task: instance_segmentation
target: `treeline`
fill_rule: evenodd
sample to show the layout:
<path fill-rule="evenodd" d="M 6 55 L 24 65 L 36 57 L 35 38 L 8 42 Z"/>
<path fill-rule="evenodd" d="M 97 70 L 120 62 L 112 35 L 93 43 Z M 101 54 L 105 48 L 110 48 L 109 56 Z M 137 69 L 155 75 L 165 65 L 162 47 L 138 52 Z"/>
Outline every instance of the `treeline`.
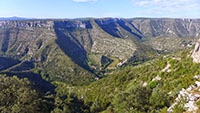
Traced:
<path fill-rule="evenodd" d="M 21 79 L 20 79 L 16 76 L 9 77 L 5 75 L 0 75 L 0 113 L 77 113 L 75 112 L 80 113 L 89 112 L 89 107 L 85 106 L 83 101 L 78 100 L 76 96 L 73 94 L 67 94 L 67 92 L 65 96 L 63 96 L 55 94 L 46 94 L 42 93 L 38 90 L 33 87 L 34 85 L 27 78 Z"/>
<path fill-rule="evenodd" d="M 6 77 L 6 75 L 0 75 L 0 112 L 3 113 L 42 113 L 49 112 L 48 106 L 49 108 L 48 102 L 42 98 L 42 95 L 34 89 L 32 88 L 32 84 L 27 80 L 29 79 L 20 79 L 15 76 L 11 77 Z"/>
<path fill-rule="evenodd" d="M 173 103 L 179 92 L 183 88 L 187 88 L 189 85 L 194 84 L 195 80 L 193 76 L 200 74 L 200 65 L 193 63 L 191 58 L 187 56 L 189 55 L 190 49 L 183 51 L 174 54 L 160 57 L 151 61 L 149 61 L 141 65 L 137 66 L 127 66 L 119 71 L 117 71 L 111 75 L 94 82 L 87 86 L 82 86 L 74 87 L 70 85 L 64 84 L 57 84 L 56 91 L 61 95 L 65 95 L 66 92 L 72 92 L 76 95 L 78 99 L 83 101 L 84 105 L 89 107 L 89 112 L 98 113 L 96 112 L 109 113 L 111 112 L 116 113 L 132 113 L 130 112 L 139 113 L 145 112 L 151 113 L 151 112 L 155 113 L 159 113 L 159 112 L 163 113 L 167 112 L 167 108 Z M 173 110 L 177 112 L 175 113 L 183 112 L 183 108 L 178 107 Z M 171 64 L 169 68 L 163 72 L 162 70 L 166 67 L 168 63 Z M 159 77 L 161 79 L 155 79 Z"/>
<path fill-rule="evenodd" d="M 0 98 L 0 112 L 5 113 L 10 112 L 29 113 L 167 113 L 167 108 L 173 103 L 179 92 L 182 88 L 186 88 L 195 82 L 192 76 L 200 74 L 200 65 L 193 63 L 191 58 L 188 56 L 189 50 L 185 50 L 176 54 L 166 56 L 162 56 L 154 60 L 150 61 L 138 66 L 127 66 L 106 77 L 94 82 L 89 85 L 79 86 L 74 86 L 71 84 L 67 84 L 63 82 L 53 81 L 49 81 L 56 86 L 55 94 L 44 94 L 33 88 L 33 84 L 26 79 L 20 79 L 15 76 L 11 77 L 8 77 L 4 75 L 0 75 Z M 179 106 L 174 108 L 174 113 L 180 113 L 185 110 Z M 169 68 L 163 72 L 162 70 L 166 67 L 168 63 L 171 64 Z"/>

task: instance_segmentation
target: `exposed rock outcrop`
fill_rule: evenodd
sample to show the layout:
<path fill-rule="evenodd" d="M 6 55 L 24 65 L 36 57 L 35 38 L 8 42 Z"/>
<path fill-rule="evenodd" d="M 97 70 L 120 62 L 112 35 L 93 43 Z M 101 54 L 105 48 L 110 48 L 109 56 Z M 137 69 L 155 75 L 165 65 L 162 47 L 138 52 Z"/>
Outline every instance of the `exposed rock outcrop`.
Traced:
<path fill-rule="evenodd" d="M 38 19 L 28 20 L 14 20 L 10 21 L 6 20 L 0 21 L 0 56 L 5 57 L 17 58 L 18 59 L 30 61 L 35 61 L 33 63 L 42 62 L 47 70 L 55 70 L 56 73 L 49 73 L 50 77 L 56 76 L 56 77 L 70 81 L 75 75 L 74 71 L 86 73 L 80 75 L 90 75 L 92 71 L 89 69 L 99 69 L 97 68 L 92 68 L 93 65 L 100 66 L 101 56 L 107 56 L 116 58 L 122 63 L 118 63 L 119 66 L 125 64 L 139 62 L 143 62 L 165 51 L 165 47 L 163 50 L 163 45 L 168 45 L 167 47 L 171 48 L 175 51 L 176 50 L 184 49 L 185 47 L 181 46 L 182 44 L 186 45 L 192 43 L 192 39 L 199 37 L 200 27 L 200 19 L 190 19 L 186 20 L 178 19 L 165 19 L 161 18 L 159 19 L 151 18 L 141 19 L 135 18 L 133 19 L 107 18 L 96 19 L 70 19 L 42 20 Z M 164 42 L 158 50 L 158 43 L 157 45 L 158 40 L 153 40 L 155 37 L 160 39 L 160 36 L 167 36 L 162 38 L 166 41 L 166 37 L 173 37 L 169 39 L 176 43 L 167 42 L 162 40 L 159 42 Z M 94 80 L 93 75 L 87 77 L 90 79 L 90 77 Z M 182 38 L 179 37 L 184 37 L 188 40 L 186 41 Z M 38 64 L 37 68 L 42 65 Z M 75 80 L 79 80 L 78 76 Z M 168 70 L 169 66 L 165 69 Z M 160 79 L 159 77 L 154 79 Z M 62 58 L 63 61 L 59 60 Z M 75 67 L 77 68 L 70 68 Z"/>
<path fill-rule="evenodd" d="M 200 87 L 200 83 L 198 80 L 197 82 L 196 80 L 195 85 L 192 85 L 190 86 L 186 89 L 183 88 L 179 93 L 177 98 L 176 98 L 174 103 L 169 107 L 167 111 L 169 112 L 167 113 L 172 113 L 175 106 L 179 104 L 181 104 L 180 106 L 184 108 L 186 111 L 194 113 L 198 113 L 196 112 L 198 109 L 198 108 L 196 104 L 196 103 L 200 98 L 199 91 L 198 91 Z M 200 75 L 196 75 L 196 76 L 193 77 L 196 78 Z"/>
<path fill-rule="evenodd" d="M 200 40 L 198 40 L 195 46 L 195 48 L 193 52 L 191 57 L 192 57 L 194 62 L 199 63 L 200 63 Z"/>
<path fill-rule="evenodd" d="M 53 28 L 54 23 L 52 22 L 54 21 L 39 20 L 35 20 L 31 21 L 0 21 L 0 29 L 9 28 L 14 28 L 27 29 L 42 28 Z"/>
<path fill-rule="evenodd" d="M 131 19 L 109 18 L 103 18 L 101 19 L 76 19 L 72 20 L 68 19 L 52 20 L 19 20 L 5 21 L 7 20 L 0 21 L 0 28 L 11 28 L 15 27 L 20 28 L 34 28 L 41 27 L 50 28 L 57 27 L 62 28 L 60 27 L 69 28 L 74 27 L 92 29 L 91 21 L 94 20 L 103 30 L 112 35 L 116 37 L 125 37 L 124 33 L 128 34 L 127 33 L 139 38 L 145 38 L 143 37 L 149 38 L 161 36 L 170 37 L 199 37 L 200 35 L 200 19 L 183 19 L 163 18 L 135 18 Z"/>
<path fill-rule="evenodd" d="M 166 37 L 196 37 L 200 36 L 200 19 L 185 19 L 161 18 L 134 18 L 132 22 L 141 32 L 142 30 L 143 35 L 147 37 L 165 36 Z"/>

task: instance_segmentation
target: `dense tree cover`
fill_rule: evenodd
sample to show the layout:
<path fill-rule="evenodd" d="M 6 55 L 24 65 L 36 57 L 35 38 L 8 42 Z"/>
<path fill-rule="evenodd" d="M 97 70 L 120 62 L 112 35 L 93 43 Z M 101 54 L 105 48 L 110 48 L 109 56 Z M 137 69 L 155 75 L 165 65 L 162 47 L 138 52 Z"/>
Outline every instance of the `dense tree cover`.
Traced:
<path fill-rule="evenodd" d="M 89 107 L 85 105 L 83 101 L 78 99 L 75 94 L 66 92 L 65 95 L 60 95 L 59 93 L 55 94 L 46 94 L 42 93 L 34 88 L 33 89 L 33 85 L 27 78 L 21 79 L 20 80 L 17 76 L 9 77 L 5 75 L 0 75 L 0 113 L 51 113 L 77 113 L 75 112 L 81 113 L 85 113 L 90 111 Z"/>
<path fill-rule="evenodd" d="M 89 86 L 81 86 L 75 87 L 64 83 L 58 84 L 56 90 L 63 95 L 67 92 L 73 92 L 77 95 L 78 99 L 82 99 L 85 105 L 90 107 L 90 112 L 98 112 L 103 111 L 108 112 L 129 112 L 132 105 L 134 111 L 141 112 L 160 112 L 165 113 L 167 108 L 172 104 L 177 95 L 182 88 L 186 88 L 190 85 L 194 83 L 195 80 L 193 78 L 194 75 L 198 75 L 200 71 L 200 66 L 192 62 L 192 59 L 188 55 L 190 50 L 186 50 L 170 55 L 162 56 L 156 59 L 147 62 L 141 65 L 135 66 L 127 66 L 120 70 L 108 76 L 90 84 Z M 141 107 L 133 107 L 136 105 L 140 106 L 140 98 L 146 103 Z M 168 70 L 162 71 L 167 65 L 167 63 L 171 64 Z M 118 106 L 120 109 L 120 106 L 124 106 L 124 109 L 121 108 L 121 111 L 118 111 Z M 161 78 L 160 80 L 154 80 L 157 76 Z M 145 83 L 147 83 L 147 86 L 140 87 Z M 147 93 L 146 89 L 150 89 L 149 93 Z M 148 97 L 144 98 L 144 95 L 149 95 Z M 141 86 L 136 86 L 139 84 Z M 136 99 L 134 104 L 134 99 Z M 125 106 L 128 106 L 127 109 Z"/>
<path fill-rule="evenodd" d="M 145 87 L 139 86 L 133 86 L 135 87 L 131 88 L 127 91 L 117 94 L 114 99 L 112 104 L 113 106 L 114 112 L 119 113 L 132 113 L 140 111 L 140 112 L 144 112 L 148 111 L 149 101 L 148 101 L 150 97 L 151 91 L 150 89 Z"/>
<path fill-rule="evenodd" d="M 20 79 L 15 76 L 13 77 L 8 77 L 1 75 L 0 76 L 0 112 L 3 113 L 42 113 L 48 112 L 48 107 L 46 103 L 41 97 L 41 96 L 36 90 L 32 89 L 31 83 L 26 79 Z"/>
<path fill-rule="evenodd" d="M 144 87 L 140 85 L 136 85 L 123 92 L 116 95 L 113 100 L 112 104 L 114 112 L 119 113 L 134 113 L 139 112 L 143 113 L 150 112 L 158 112 L 159 110 L 160 109 L 166 106 L 169 106 L 168 94 L 167 93 L 163 91 L 158 88 L 154 88 L 152 91 L 152 89 L 148 87 Z"/>
<path fill-rule="evenodd" d="M 54 99 L 54 109 L 50 112 L 53 113 L 88 113 L 90 111 L 88 106 L 84 105 L 84 102 L 83 101 L 78 99 L 75 94 L 70 94 L 70 93 L 64 96 L 60 96 L 59 94 L 54 97 L 55 101 Z"/>
<path fill-rule="evenodd" d="M 5 81 L 0 84 L 5 84 L 0 86 L 4 92 L 0 92 L 0 97 L 10 97 L 8 98 L 3 98 L 7 101 L 2 100 L 0 101 L 2 106 L 4 106 L 0 108 L 1 111 L 10 110 L 11 113 L 14 108 L 15 111 L 22 110 L 18 112 L 24 112 L 22 108 L 26 108 L 30 107 L 30 109 L 23 109 L 32 111 L 58 113 L 94 113 L 101 112 L 108 113 L 106 112 L 121 113 L 128 113 L 132 112 L 137 113 L 160 113 L 166 113 L 167 109 L 176 97 L 181 88 L 186 88 L 195 81 L 193 78 L 194 75 L 200 74 L 200 66 L 192 62 L 192 58 L 186 57 L 190 50 L 188 50 L 175 54 L 166 56 L 162 56 L 156 59 L 147 62 L 141 65 L 135 66 L 127 66 L 121 69 L 110 75 L 88 85 L 80 86 L 73 86 L 73 84 L 67 84 L 63 82 L 53 81 L 49 80 L 44 72 L 39 72 L 42 76 L 42 77 L 56 86 L 55 94 L 43 95 L 42 97 L 36 90 L 32 89 L 30 82 L 25 79 L 19 79 L 16 77 L 9 77 L 1 76 L 1 81 Z M 174 111 L 180 112 L 184 110 L 180 106 L 176 106 Z M 166 66 L 169 62 L 170 66 L 168 70 L 162 71 Z M 23 106 L 23 101 L 27 107 L 18 107 Z M 160 77 L 160 79 L 155 79 L 156 77 Z M 43 107 L 41 109 L 40 107 L 41 103 Z M 47 99 L 42 99 L 45 97 Z M 46 101 L 48 98 L 48 103 Z M 17 101 L 10 101 L 15 100 Z"/>

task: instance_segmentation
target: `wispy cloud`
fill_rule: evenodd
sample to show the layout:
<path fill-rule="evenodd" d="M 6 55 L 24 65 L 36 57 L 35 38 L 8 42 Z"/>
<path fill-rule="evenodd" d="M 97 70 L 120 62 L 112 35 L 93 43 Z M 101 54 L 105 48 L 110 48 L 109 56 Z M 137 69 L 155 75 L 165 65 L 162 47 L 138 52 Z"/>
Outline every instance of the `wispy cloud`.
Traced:
<path fill-rule="evenodd" d="M 193 5 L 200 5 L 200 4 L 199 0 L 132 0 L 137 2 L 135 3 L 140 6 L 148 7 L 152 7 L 152 6 L 156 7 L 160 7 L 164 8 L 169 7 L 174 8 L 185 7 L 183 6 L 187 7 Z"/>
<path fill-rule="evenodd" d="M 185 16 L 189 15 L 190 12 L 191 14 L 196 12 L 197 13 L 200 9 L 200 1 L 198 0 L 132 0 L 136 6 L 142 7 L 147 10 L 143 13 L 149 13 L 149 15 L 155 14 L 159 15 L 163 15 L 167 13 L 170 13 L 175 15 L 176 14 L 178 15 L 180 13 L 187 15 Z"/>
<path fill-rule="evenodd" d="M 96 2 L 98 0 L 72 0 L 75 2 Z"/>

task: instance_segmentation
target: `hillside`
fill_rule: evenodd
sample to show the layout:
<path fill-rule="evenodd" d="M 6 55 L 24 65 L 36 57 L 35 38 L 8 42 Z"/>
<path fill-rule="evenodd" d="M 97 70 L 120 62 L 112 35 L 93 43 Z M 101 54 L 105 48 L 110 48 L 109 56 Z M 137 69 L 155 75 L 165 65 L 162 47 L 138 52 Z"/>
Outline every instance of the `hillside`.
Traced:
<path fill-rule="evenodd" d="M 3 58 L 10 58 L 19 62 L 16 64 L 6 64 L 10 66 L 1 65 L 4 72 L 35 70 L 41 71 L 48 75 L 48 79 L 55 80 L 65 81 L 75 85 L 78 83 L 81 84 L 87 84 L 90 82 L 95 80 L 95 77 L 100 77 L 105 75 L 109 69 L 116 69 L 116 67 L 128 63 L 137 64 L 145 61 L 158 55 L 159 54 L 172 52 L 190 47 L 199 35 L 199 19 L 195 20 L 188 19 L 184 20 L 180 19 L 129 19 L 107 18 L 101 19 L 86 19 L 64 20 L 26 20 L 4 21 L 0 21 L 0 45 L 1 43 L 0 52 L 0 56 Z M 101 65 L 102 56 L 105 56 L 111 59 L 115 59 L 115 65 L 112 64 L 108 69 L 104 68 L 102 64 Z M 28 66 L 23 62 L 29 62 Z M 80 77 L 84 81 L 80 83 Z M 163 43 L 162 39 L 167 43 Z M 168 37 L 171 37 L 168 42 Z"/>
<path fill-rule="evenodd" d="M 159 36 L 170 37 L 198 37 L 200 34 L 199 28 L 200 26 L 200 19 L 189 19 L 185 18 L 181 19 L 177 18 L 178 19 L 168 18 L 136 18 L 132 20 L 133 25 L 140 31 L 142 31 L 142 34 L 146 37 L 155 37 Z"/>
<path fill-rule="evenodd" d="M 172 54 L 164 55 L 136 66 L 127 66 L 119 70 L 108 76 L 94 82 L 89 85 L 85 86 L 74 86 L 64 82 L 54 81 L 50 81 L 55 87 L 55 93 L 47 93 L 43 94 L 43 98 L 46 106 L 50 106 L 46 109 L 41 110 L 49 110 L 55 113 L 64 112 L 74 112 L 87 113 L 100 112 L 105 113 L 112 112 L 116 113 L 127 112 L 144 112 L 167 113 L 168 108 L 176 102 L 176 98 L 182 90 L 182 88 L 188 89 L 193 85 L 199 80 L 198 78 L 200 70 L 199 64 L 193 62 L 193 60 L 191 57 L 193 50 L 192 48 L 186 50 L 178 52 Z M 176 105 L 173 109 L 173 113 L 181 113 L 190 109 L 181 106 L 185 103 L 181 103 Z M 198 87 L 190 91 L 190 93 L 195 94 L 199 94 Z M 199 107 L 199 98 L 193 102 L 198 109 Z M 31 76 L 28 73 L 24 76 Z M 14 77 L 11 79 L 19 79 Z M 20 73 L 18 76 L 21 77 Z M 38 89 L 37 86 L 34 88 Z"/>
<path fill-rule="evenodd" d="M 189 49 L 184 51 L 178 52 L 174 54 L 166 55 L 136 66 L 128 66 L 116 72 L 109 76 L 94 82 L 86 87 L 79 87 L 67 86 L 63 83 L 55 83 L 57 88 L 56 89 L 57 93 L 62 96 L 67 92 L 75 93 L 80 100 L 84 101 L 85 105 L 90 107 L 91 112 L 101 112 L 105 113 L 112 112 L 117 113 L 128 112 L 139 112 L 143 113 L 148 112 L 163 113 L 167 113 L 168 108 L 175 102 L 175 100 L 182 88 L 186 89 L 195 84 L 199 80 L 194 77 L 199 75 L 200 70 L 199 64 L 193 62 L 191 57 L 191 49 Z M 177 106 L 173 108 L 173 113 L 181 113 L 189 109 L 182 106 L 178 107 L 178 103 Z M 193 90 L 198 94 L 199 94 L 199 90 Z M 200 108 L 199 104 L 196 104 L 197 108 Z M 195 100 L 195 103 L 200 101 L 199 100 Z"/>
<path fill-rule="evenodd" d="M 64 112 L 77 113 L 94 113 L 98 112 L 107 113 L 112 112 L 117 113 L 144 112 L 166 113 L 171 107 L 173 112 L 180 113 L 189 109 L 180 104 L 173 104 L 179 102 L 175 100 L 182 90 L 182 88 L 186 89 L 199 80 L 194 77 L 200 75 L 199 54 L 199 43 L 196 44 L 195 50 L 192 49 L 200 36 L 200 19 L 180 19 L 158 18 L 135 18 L 131 19 L 109 18 L 93 19 L 89 18 L 87 19 L 71 19 L 49 20 L 17 20 L 7 21 L 9 20 L 0 21 L 0 74 L 0 78 L 4 86 L 0 87 L 4 91 L 12 92 L 26 90 L 30 93 L 22 94 L 25 98 L 32 93 L 37 97 L 32 99 L 37 103 L 27 104 L 33 107 L 38 108 L 38 112 L 44 112 L 59 113 Z M 0 112 L 8 110 L 12 112 L 15 109 L 24 111 L 17 102 L 22 102 L 15 96 L 16 103 L 12 103 L 14 107 L 6 105 L 0 102 L 4 106 L 0 108 Z M 14 81 L 18 81 L 14 85 L 10 91 L 6 84 Z M 196 87 L 188 93 L 199 94 L 198 87 Z M 193 102 L 196 108 L 200 108 L 198 99 Z M 42 108 L 37 106 L 41 104 L 45 106 Z M 20 92 L 15 94 L 20 96 Z M 5 93 L 0 93 L 5 97 Z M 4 97 L 3 102 L 7 100 Z M 169 106 L 175 105 L 174 108 Z M 22 85 L 22 89 L 18 88 Z M 31 103 L 29 99 L 27 103 Z"/>

